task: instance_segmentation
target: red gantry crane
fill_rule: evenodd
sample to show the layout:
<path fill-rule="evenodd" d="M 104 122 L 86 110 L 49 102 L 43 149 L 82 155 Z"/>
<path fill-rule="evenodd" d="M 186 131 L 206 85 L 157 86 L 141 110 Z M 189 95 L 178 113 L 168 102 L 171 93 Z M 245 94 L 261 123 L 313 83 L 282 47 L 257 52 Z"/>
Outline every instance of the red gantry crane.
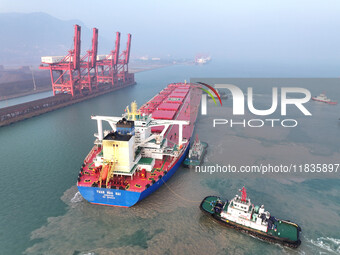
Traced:
<path fill-rule="evenodd" d="M 134 79 L 134 75 L 130 73 L 128 73 L 128 65 L 130 56 L 131 40 L 131 34 L 128 34 L 128 38 L 127 43 L 126 50 L 122 52 L 121 56 L 120 57 L 118 68 L 118 78 L 124 83 L 128 82 L 132 82 Z"/>
<path fill-rule="evenodd" d="M 81 57 L 81 28 L 79 25 L 75 25 L 74 36 L 74 46 L 72 50 L 68 51 L 68 55 L 64 56 L 46 56 L 41 58 L 42 63 L 39 68 L 50 70 L 53 93 L 53 95 L 60 94 L 71 94 L 72 96 L 90 94 L 101 89 L 100 85 L 105 86 L 105 84 L 110 84 L 111 89 L 123 87 L 134 84 L 134 74 L 128 73 L 128 67 L 131 44 L 131 34 L 128 34 L 127 47 L 119 56 L 120 40 L 120 32 L 116 33 L 115 49 L 108 55 L 97 55 L 98 47 L 98 29 L 93 27 L 92 48 L 85 55 Z"/>
<path fill-rule="evenodd" d="M 97 59 L 98 41 L 98 30 L 97 28 L 93 28 L 92 46 L 91 50 L 88 50 L 86 54 L 81 59 L 81 66 L 80 70 L 81 74 L 81 90 L 84 91 L 88 90 L 91 94 L 93 89 L 98 89 L 97 75 L 96 68 Z"/>
<path fill-rule="evenodd" d="M 134 83 L 134 74 L 128 73 L 128 67 L 130 54 L 131 42 L 131 34 L 128 34 L 128 37 L 126 50 L 123 51 L 121 55 L 119 55 L 120 47 L 120 33 L 118 32 L 116 33 L 115 50 L 111 51 L 109 55 L 98 55 L 97 60 L 97 77 L 98 83 L 104 83 L 109 84 L 113 87 L 117 88 L 125 86 L 125 85 Z"/>
<path fill-rule="evenodd" d="M 120 32 L 116 32 L 116 34 L 115 49 L 111 51 L 109 55 L 98 55 L 97 58 L 97 79 L 98 83 L 110 84 L 113 87 L 118 86 L 118 79 L 117 72 L 118 74 L 117 67 L 119 59 L 120 37 Z"/>
<path fill-rule="evenodd" d="M 82 57 L 80 56 L 81 50 L 81 28 L 79 25 L 75 25 L 74 36 L 74 48 L 68 52 L 68 55 L 64 56 L 46 56 L 41 58 L 42 62 L 39 69 L 46 69 L 50 71 L 53 94 L 54 95 L 61 93 L 71 94 L 73 96 L 81 94 L 86 91 L 92 92 L 92 88 L 97 87 L 96 70 L 96 64 L 98 44 L 98 28 L 93 28 L 92 50 L 87 51 L 86 55 Z"/>
<path fill-rule="evenodd" d="M 75 25 L 74 38 L 74 48 L 68 52 L 68 55 L 64 56 L 46 56 L 41 58 L 42 62 L 40 69 L 46 69 L 50 70 L 51 79 L 53 92 L 53 96 L 59 93 L 67 93 L 74 96 L 77 90 L 80 94 L 80 66 L 81 28 L 79 25 Z"/>

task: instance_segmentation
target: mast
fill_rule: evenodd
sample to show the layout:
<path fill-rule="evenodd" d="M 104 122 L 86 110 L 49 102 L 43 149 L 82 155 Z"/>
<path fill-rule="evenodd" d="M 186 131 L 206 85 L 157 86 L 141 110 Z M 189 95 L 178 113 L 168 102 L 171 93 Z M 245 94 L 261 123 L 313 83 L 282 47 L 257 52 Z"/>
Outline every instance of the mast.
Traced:
<path fill-rule="evenodd" d="M 247 197 L 246 188 L 243 186 L 241 190 L 238 190 L 241 192 L 242 196 L 241 201 L 246 202 L 247 201 Z"/>

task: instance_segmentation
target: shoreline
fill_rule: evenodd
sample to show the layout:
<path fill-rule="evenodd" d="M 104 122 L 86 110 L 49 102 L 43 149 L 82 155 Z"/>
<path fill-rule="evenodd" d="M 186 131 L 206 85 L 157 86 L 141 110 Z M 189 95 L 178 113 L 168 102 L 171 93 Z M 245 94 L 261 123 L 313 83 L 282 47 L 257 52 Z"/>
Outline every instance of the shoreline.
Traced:
<path fill-rule="evenodd" d="M 32 95 L 45 92 L 51 91 L 53 90 L 49 87 L 47 88 L 43 88 L 35 90 L 23 92 L 17 94 L 6 96 L 2 96 L 0 97 L 0 101 L 4 101 L 16 98 Z"/>
<path fill-rule="evenodd" d="M 52 91 L 52 87 L 51 83 L 49 87 L 28 91 L 22 92 L 15 94 L 7 96 L 0 96 L 0 102 L 13 99 L 27 96 L 45 92 Z M 171 64 L 165 64 L 163 65 L 159 65 L 147 67 L 131 67 L 129 68 L 131 73 L 138 73 L 161 68 L 167 67 L 173 65 Z"/>
<path fill-rule="evenodd" d="M 7 126 L 14 123 L 50 112 L 77 103 L 99 96 L 106 94 L 111 93 L 115 91 L 129 86 L 136 85 L 136 81 L 132 81 L 132 82 L 124 84 L 121 86 L 108 88 L 101 91 L 98 91 L 90 95 L 72 98 L 68 95 L 59 95 L 63 97 L 57 99 L 58 96 L 53 96 L 42 99 L 39 99 L 34 101 L 16 105 L 5 108 L 0 109 L 0 118 L 3 118 L 7 116 L 14 116 L 0 121 L 0 127 Z M 26 105 L 30 103 L 30 106 Z M 44 102 L 47 100 L 48 102 Z M 31 104 L 34 103 L 34 105 Z"/>

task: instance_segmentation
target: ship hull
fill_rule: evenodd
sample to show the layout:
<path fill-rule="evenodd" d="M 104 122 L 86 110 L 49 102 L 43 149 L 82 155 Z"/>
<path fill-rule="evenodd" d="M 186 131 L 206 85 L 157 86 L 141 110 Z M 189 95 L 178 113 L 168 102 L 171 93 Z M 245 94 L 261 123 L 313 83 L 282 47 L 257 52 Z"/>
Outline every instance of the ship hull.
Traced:
<path fill-rule="evenodd" d="M 210 197 L 209 195 L 208 197 L 204 198 L 200 205 L 200 209 L 207 215 L 211 217 L 218 222 L 223 225 L 234 229 L 255 237 L 259 238 L 268 242 L 274 243 L 278 243 L 288 247 L 295 248 L 299 247 L 301 243 L 300 238 L 296 241 L 292 241 L 287 239 L 276 237 L 260 231 L 241 225 L 231 221 L 226 221 L 216 214 L 208 211 L 203 208 L 203 204 L 206 199 Z M 299 232 L 302 229 L 298 226 Z"/>
<path fill-rule="evenodd" d="M 85 200 L 93 204 L 97 204 L 110 206 L 125 207 L 130 207 L 134 205 L 143 199 L 149 196 L 163 185 L 166 181 L 172 177 L 172 176 L 177 170 L 185 158 L 187 154 L 190 147 L 189 143 L 186 149 L 173 166 L 163 177 L 159 179 L 152 185 L 148 188 L 141 192 L 136 192 L 127 190 L 113 189 L 90 187 L 78 186 L 78 190 Z"/>
<path fill-rule="evenodd" d="M 325 103 L 333 105 L 337 104 L 337 102 L 330 101 L 326 101 L 318 99 L 313 97 L 312 100 Z"/>

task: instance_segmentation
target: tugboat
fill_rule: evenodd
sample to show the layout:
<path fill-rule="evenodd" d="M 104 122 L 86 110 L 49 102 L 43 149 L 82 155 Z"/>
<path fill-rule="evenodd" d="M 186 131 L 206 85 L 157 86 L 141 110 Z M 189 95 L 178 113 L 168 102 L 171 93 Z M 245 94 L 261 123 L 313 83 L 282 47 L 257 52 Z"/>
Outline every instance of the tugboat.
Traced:
<path fill-rule="evenodd" d="M 321 102 L 334 105 L 338 103 L 334 101 L 330 101 L 332 100 L 328 98 L 327 97 L 323 92 L 322 94 L 318 95 L 320 96 L 312 97 L 312 100 Z"/>
<path fill-rule="evenodd" d="M 231 201 L 223 201 L 217 196 L 209 196 L 204 198 L 200 205 L 201 210 L 226 226 L 239 230 L 252 236 L 255 236 L 266 241 L 281 244 L 292 248 L 296 248 L 301 244 L 300 235 L 301 228 L 295 223 L 285 220 L 278 219 L 273 216 L 272 217 L 268 211 L 266 211 L 263 205 L 255 207 L 247 196 L 246 189 L 243 187 L 240 191 L 242 195 L 240 198 L 237 194 Z"/>
<path fill-rule="evenodd" d="M 196 139 L 193 144 L 189 151 L 188 155 L 184 161 L 184 165 L 188 166 L 186 167 L 191 167 L 198 166 L 201 164 L 207 149 L 208 145 L 207 143 L 203 142 L 201 142 L 198 138 L 198 136 L 196 136 Z"/>

